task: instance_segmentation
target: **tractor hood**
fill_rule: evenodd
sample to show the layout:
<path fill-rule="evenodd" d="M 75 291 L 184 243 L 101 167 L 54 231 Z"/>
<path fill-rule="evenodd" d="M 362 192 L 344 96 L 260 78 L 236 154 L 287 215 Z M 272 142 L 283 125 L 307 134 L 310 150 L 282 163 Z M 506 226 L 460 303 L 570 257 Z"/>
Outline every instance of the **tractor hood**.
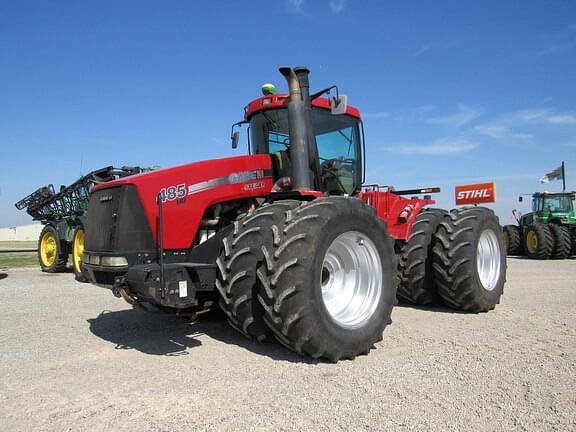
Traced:
<path fill-rule="evenodd" d="M 129 194 L 136 194 L 154 239 L 157 238 L 157 219 L 160 204 L 162 206 L 164 226 L 171 228 L 165 230 L 164 242 L 167 249 L 181 249 L 190 247 L 190 241 L 194 236 L 206 209 L 215 204 L 238 199 L 264 197 L 268 195 L 274 184 L 271 157 L 267 154 L 210 160 L 157 170 L 97 185 L 91 192 L 89 212 L 98 213 L 103 206 L 114 206 L 110 201 L 119 201 L 116 205 L 121 209 Z M 131 217 L 118 213 L 117 218 Z M 113 190 L 118 192 L 106 193 Z"/>

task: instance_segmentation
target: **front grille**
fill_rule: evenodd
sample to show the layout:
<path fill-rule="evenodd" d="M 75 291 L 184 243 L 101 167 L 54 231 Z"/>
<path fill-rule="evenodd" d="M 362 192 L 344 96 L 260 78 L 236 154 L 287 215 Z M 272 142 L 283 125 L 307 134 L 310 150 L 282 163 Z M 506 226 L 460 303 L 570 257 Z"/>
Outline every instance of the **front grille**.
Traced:
<path fill-rule="evenodd" d="M 91 194 L 88 209 L 85 243 L 85 251 L 98 252 L 149 251 L 155 251 L 154 238 L 136 189 L 134 185 L 124 185 L 122 186 L 99 190 Z"/>
<path fill-rule="evenodd" d="M 85 241 L 85 249 L 93 251 L 112 251 L 114 246 L 114 241 L 116 233 L 116 226 L 118 210 L 120 204 L 121 190 L 120 186 L 115 188 L 105 189 L 94 192 L 90 197 L 87 215 L 87 225 Z"/>

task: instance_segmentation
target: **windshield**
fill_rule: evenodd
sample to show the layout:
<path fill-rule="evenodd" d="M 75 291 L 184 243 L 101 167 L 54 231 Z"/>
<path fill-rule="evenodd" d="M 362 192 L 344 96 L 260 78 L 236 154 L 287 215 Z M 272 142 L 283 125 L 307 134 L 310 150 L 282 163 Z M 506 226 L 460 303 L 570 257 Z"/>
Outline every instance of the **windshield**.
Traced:
<path fill-rule="evenodd" d="M 342 115 L 334 115 L 329 111 L 317 108 L 312 108 L 312 122 L 322 175 L 321 183 L 324 191 L 334 194 L 352 194 L 360 185 L 361 181 L 359 120 L 353 117 Z M 254 115 L 250 121 L 250 132 L 251 152 L 257 154 L 268 153 L 282 161 L 288 157 L 290 144 L 288 125 L 288 109 L 274 109 L 260 112 Z M 282 172 L 282 176 L 289 176 L 288 172 Z"/>
<path fill-rule="evenodd" d="M 573 212 L 574 206 L 575 196 L 565 195 L 563 196 L 556 196 L 546 197 L 544 205 L 544 211 L 555 212 Z"/>

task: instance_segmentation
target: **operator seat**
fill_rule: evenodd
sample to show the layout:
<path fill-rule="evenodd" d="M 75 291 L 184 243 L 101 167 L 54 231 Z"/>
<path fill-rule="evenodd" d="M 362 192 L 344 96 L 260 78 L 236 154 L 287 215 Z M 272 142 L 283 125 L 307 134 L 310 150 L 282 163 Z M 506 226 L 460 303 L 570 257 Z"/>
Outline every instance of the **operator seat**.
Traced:
<path fill-rule="evenodd" d="M 333 159 L 326 161 L 321 165 L 322 175 L 322 184 L 324 191 L 331 195 L 352 195 L 355 189 L 353 172 L 351 168 L 338 159 Z"/>
<path fill-rule="evenodd" d="M 285 151 L 278 151 L 271 154 L 272 160 L 273 169 L 275 174 L 275 180 L 285 177 L 291 177 L 292 169 L 290 158 L 287 150 Z"/>

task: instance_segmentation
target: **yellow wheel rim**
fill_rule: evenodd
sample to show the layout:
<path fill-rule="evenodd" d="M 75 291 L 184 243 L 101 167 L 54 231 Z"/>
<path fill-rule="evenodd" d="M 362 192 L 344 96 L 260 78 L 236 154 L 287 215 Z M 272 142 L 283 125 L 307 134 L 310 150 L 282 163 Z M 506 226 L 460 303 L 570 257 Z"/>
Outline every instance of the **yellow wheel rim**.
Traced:
<path fill-rule="evenodd" d="M 51 267 L 55 263 L 57 255 L 57 242 L 54 233 L 50 232 L 46 232 L 42 237 L 40 245 L 40 255 L 43 265 L 47 267 Z"/>
<path fill-rule="evenodd" d="M 530 253 L 536 253 L 538 246 L 538 239 L 537 234 L 533 231 L 529 231 L 527 234 L 527 248 Z"/>
<path fill-rule="evenodd" d="M 84 240 L 85 234 L 83 229 L 78 229 L 74 237 L 73 248 L 73 262 L 76 273 L 81 273 L 81 264 L 83 259 L 84 247 Z"/>

